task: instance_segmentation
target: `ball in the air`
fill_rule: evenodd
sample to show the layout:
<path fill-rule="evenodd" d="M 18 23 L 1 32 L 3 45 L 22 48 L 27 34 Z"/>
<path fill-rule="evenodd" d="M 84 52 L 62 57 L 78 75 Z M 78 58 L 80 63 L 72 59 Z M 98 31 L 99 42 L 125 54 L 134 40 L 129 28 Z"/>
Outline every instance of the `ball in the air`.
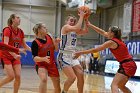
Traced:
<path fill-rule="evenodd" d="M 92 11 L 88 8 L 90 7 L 84 6 L 82 6 L 78 8 L 78 14 L 80 10 L 81 11 L 84 11 L 86 13 L 84 17 L 86 19 L 90 16 L 91 12 Z"/>

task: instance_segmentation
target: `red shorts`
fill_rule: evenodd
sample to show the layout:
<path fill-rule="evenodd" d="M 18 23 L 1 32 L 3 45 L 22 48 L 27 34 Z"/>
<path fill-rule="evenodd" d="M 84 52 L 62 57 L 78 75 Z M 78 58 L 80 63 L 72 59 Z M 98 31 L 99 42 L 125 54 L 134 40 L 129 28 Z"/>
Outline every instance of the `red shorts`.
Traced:
<path fill-rule="evenodd" d="M 45 68 L 48 72 L 48 76 L 53 77 L 59 77 L 59 73 L 57 67 L 55 63 L 52 63 L 50 64 L 42 62 L 43 63 L 40 63 L 36 64 L 36 70 L 38 74 L 38 69 L 41 68 Z"/>
<path fill-rule="evenodd" d="M 11 64 L 13 65 L 20 64 L 22 63 L 20 61 L 13 58 L 14 59 L 2 58 L 3 65 L 4 64 L 8 65 Z"/>
<path fill-rule="evenodd" d="M 119 67 L 118 73 L 121 73 L 129 77 L 131 77 L 135 75 L 137 67 L 135 62 L 134 61 L 130 61 L 122 64 L 120 64 L 120 69 Z"/>

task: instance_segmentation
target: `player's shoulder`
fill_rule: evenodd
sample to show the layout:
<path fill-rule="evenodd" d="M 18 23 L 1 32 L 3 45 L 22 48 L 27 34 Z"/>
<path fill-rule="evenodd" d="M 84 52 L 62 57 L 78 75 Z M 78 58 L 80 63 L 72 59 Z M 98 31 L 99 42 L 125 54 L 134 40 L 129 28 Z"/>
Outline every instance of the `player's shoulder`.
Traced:
<path fill-rule="evenodd" d="M 71 30 L 71 26 L 67 24 L 63 26 L 61 30 L 62 34 L 66 34 Z"/>
<path fill-rule="evenodd" d="M 37 43 L 37 39 L 36 39 L 32 41 L 32 45 L 33 44 Z"/>
<path fill-rule="evenodd" d="M 6 29 L 6 31 L 10 31 L 10 27 L 6 26 L 8 27 L 3 28 L 4 32 Z"/>

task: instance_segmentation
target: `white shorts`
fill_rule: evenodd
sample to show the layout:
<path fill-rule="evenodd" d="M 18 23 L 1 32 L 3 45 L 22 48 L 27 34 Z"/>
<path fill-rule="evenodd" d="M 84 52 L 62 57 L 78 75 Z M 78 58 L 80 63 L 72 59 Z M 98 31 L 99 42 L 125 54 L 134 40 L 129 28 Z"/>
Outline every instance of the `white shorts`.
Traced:
<path fill-rule="evenodd" d="M 61 66 L 63 67 L 70 66 L 74 67 L 72 66 L 80 65 L 80 63 L 78 59 L 74 59 L 72 58 L 72 54 L 70 52 L 69 54 L 65 53 L 59 53 L 58 60 L 60 63 L 61 61 Z"/>

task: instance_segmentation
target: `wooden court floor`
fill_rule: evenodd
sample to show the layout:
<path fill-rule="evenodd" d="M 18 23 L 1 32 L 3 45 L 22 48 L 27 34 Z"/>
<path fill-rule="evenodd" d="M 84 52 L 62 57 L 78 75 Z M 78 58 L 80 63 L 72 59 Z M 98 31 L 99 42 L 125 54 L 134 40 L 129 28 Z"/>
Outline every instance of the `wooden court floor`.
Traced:
<path fill-rule="evenodd" d="M 113 77 L 104 76 L 95 74 L 86 74 L 85 72 L 85 78 L 84 93 L 111 93 L 110 89 L 110 85 L 113 78 Z M 34 68 L 32 67 L 22 67 L 22 79 L 19 93 L 38 93 L 39 79 L 36 73 Z M 138 90 L 140 87 L 140 80 L 136 81 L 132 80 L 130 80 L 127 85 L 132 91 L 132 93 L 139 93 L 140 93 L 140 91 L 138 92 Z M 12 82 L 6 85 L 1 88 L 0 89 L 0 93 L 12 93 L 13 88 L 12 84 L 14 83 Z M 53 93 L 53 88 L 52 83 L 49 77 L 48 79 L 48 89 L 47 93 Z M 71 87 L 68 93 L 77 93 L 76 82 L 74 82 L 74 83 Z M 60 71 L 61 87 L 62 89 L 65 79 L 66 81 L 66 78 L 64 74 Z M 0 66 L 0 80 L 3 76 L 4 78 L 4 74 Z"/>

